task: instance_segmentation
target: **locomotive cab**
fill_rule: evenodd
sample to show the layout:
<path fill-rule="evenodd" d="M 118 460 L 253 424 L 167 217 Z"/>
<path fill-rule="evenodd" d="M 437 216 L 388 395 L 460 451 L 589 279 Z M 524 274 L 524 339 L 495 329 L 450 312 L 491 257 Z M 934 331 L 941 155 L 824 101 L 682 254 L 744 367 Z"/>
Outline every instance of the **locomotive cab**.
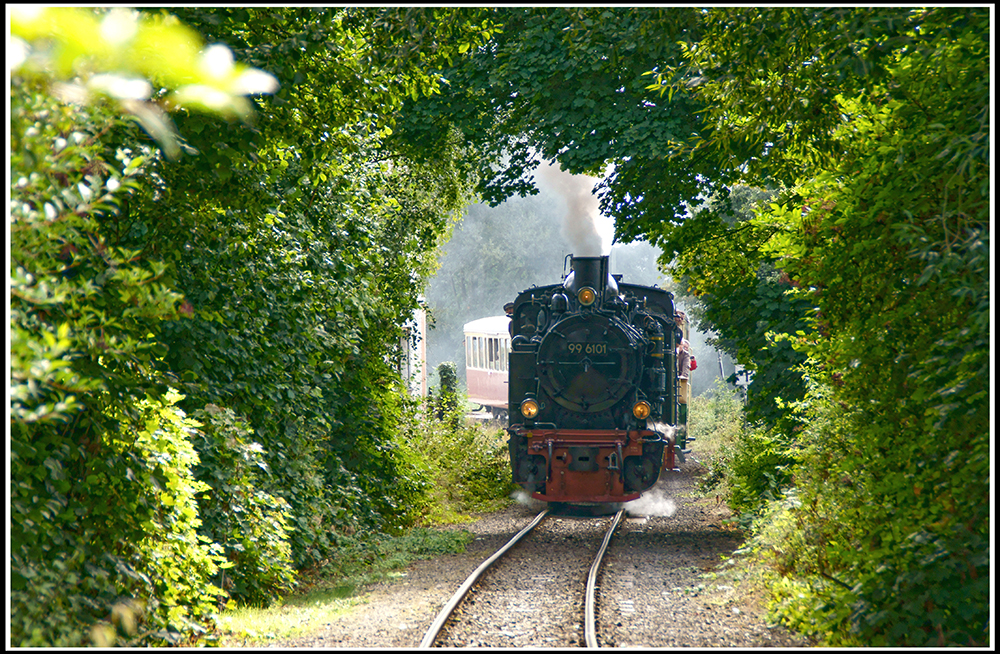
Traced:
<path fill-rule="evenodd" d="M 617 502 L 634 499 L 656 482 L 663 467 L 674 469 L 673 425 L 677 424 L 677 383 L 675 353 L 678 341 L 672 295 L 662 289 L 622 283 L 620 275 L 611 275 L 607 257 L 572 257 L 571 270 L 561 284 L 531 288 L 519 294 L 511 308 L 511 344 L 508 391 L 510 451 L 513 479 L 540 500 L 576 503 Z"/>

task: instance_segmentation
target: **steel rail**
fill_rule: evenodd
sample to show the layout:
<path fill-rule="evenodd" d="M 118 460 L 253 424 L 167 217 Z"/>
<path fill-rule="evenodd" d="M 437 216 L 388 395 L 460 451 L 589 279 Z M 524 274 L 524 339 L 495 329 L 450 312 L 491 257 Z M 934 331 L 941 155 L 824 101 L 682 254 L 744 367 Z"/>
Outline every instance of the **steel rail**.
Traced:
<path fill-rule="evenodd" d="M 588 648 L 599 648 L 596 636 L 595 602 L 596 596 L 596 582 L 602 559 L 612 536 L 620 523 L 625 513 L 625 509 L 621 509 L 615 516 L 604 538 L 601 546 L 589 571 L 585 596 L 585 643 Z"/>
<path fill-rule="evenodd" d="M 536 527 L 550 511 L 546 508 L 536 516 L 533 521 L 514 536 L 511 540 L 485 561 L 467 578 L 448 602 L 443 607 L 425 634 L 418 647 L 420 649 L 430 648 L 439 634 L 445 623 L 474 584 L 485 571 L 508 551 L 524 536 Z"/>

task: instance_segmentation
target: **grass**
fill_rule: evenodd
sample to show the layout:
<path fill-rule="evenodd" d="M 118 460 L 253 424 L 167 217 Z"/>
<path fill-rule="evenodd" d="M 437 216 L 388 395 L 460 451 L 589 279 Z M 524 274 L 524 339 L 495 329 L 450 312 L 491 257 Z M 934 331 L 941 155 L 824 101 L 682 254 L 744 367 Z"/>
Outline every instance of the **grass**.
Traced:
<path fill-rule="evenodd" d="M 245 647 L 266 644 L 271 641 L 309 633 L 346 613 L 354 606 L 364 601 L 355 595 L 352 588 L 349 593 L 327 590 L 291 596 L 279 605 L 266 608 L 242 607 L 222 612 L 219 622 L 223 634 L 218 644 L 223 647 Z"/>
<path fill-rule="evenodd" d="M 413 561 L 465 550 L 465 546 L 472 538 L 472 534 L 463 530 L 438 530 L 427 528 L 414 528 L 400 536 L 373 534 L 345 542 L 337 557 L 322 567 L 300 578 L 300 591 L 288 596 L 279 604 L 265 608 L 243 607 L 223 611 L 219 620 L 222 633 L 219 644 L 223 647 L 244 647 L 267 644 L 271 641 L 307 634 L 315 631 L 364 602 L 364 587 L 377 582 L 402 578 L 405 573 L 399 572 Z"/>

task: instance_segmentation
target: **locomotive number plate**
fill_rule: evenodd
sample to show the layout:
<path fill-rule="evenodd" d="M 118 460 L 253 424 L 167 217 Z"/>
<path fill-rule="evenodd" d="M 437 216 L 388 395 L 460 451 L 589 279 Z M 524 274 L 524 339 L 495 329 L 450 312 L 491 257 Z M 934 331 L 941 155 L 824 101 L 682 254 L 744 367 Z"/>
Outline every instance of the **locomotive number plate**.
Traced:
<path fill-rule="evenodd" d="M 608 348 L 606 343 L 570 343 L 567 345 L 569 353 L 602 354 L 607 354 Z"/>

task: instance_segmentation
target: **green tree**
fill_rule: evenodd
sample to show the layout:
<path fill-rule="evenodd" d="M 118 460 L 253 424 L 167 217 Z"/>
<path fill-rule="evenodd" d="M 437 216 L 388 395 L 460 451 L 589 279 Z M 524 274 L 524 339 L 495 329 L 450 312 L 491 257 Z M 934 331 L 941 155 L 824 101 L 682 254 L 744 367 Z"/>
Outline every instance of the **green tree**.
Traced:
<path fill-rule="evenodd" d="M 228 44 L 239 58 L 274 72 L 282 86 L 272 98 L 258 98 L 253 124 L 213 124 L 194 114 L 177 115 L 178 128 L 197 153 L 162 173 L 163 184 L 144 199 L 144 223 L 173 245 L 175 283 L 184 290 L 195 312 L 191 319 L 169 323 L 161 332 L 170 366 L 182 377 L 191 407 L 214 403 L 248 419 L 271 471 L 266 490 L 287 500 L 291 507 L 293 557 L 298 566 L 313 565 L 327 558 L 339 534 L 362 527 L 398 526 L 413 518 L 404 508 L 419 484 L 397 451 L 402 388 L 395 365 L 403 324 L 415 308 L 452 214 L 465 203 L 467 188 L 446 166 L 412 161 L 385 144 L 404 96 L 433 92 L 438 79 L 427 72 L 426 51 L 408 51 L 408 41 L 434 15 L 390 10 L 192 8 L 176 12 L 212 40 Z M 420 38 L 446 41 L 446 21 Z M 401 59 L 386 59 L 377 44 L 406 53 Z M 436 56 L 442 59 L 458 45 L 447 45 Z"/>
<path fill-rule="evenodd" d="M 694 128 L 694 107 L 683 99 L 670 103 L 659 101 L 644 91 L 649 79 L 643 73 L 663 62 L 680 61 L 679 41 L 695 37 L 698 11 L 685 8 L 658 9 L 585 7 L 581 8 L 503 8 L 491 10 L 488 17 L 498 25 L 488 46 L 469 50 L 466 56 L 440 71 L 447 85 L 431 98 L 412 100 L 398 124 L 396 138 L 437 151 L 441 143 L 457 135 L 478 163 L 477 192 L 493 206 L 511 196 L 537 193 L 530 176 L 540 158 L 559 162 L 568 173 L 603 173 L 609 163 L 615 166 L 606 179 L 601 208 L 618 219 L 618 236 L 625 241 L 641 235 L 627 225 L 669 196 L 674 201 L 662 206 L 683 214 L 683 204 L 675 198 L 694 198 L 705 186 L 697 176 L 708 171 L 693 163 L 686 171 L 668 170 L 659 164 L 668 156 L 670 141 L 680 139 Z M 660 38 L 664 30 L 677 38 Z"/>
<path fill-rule="evenodd" d="M 988 512 L 982 500 L 988 494 L 988 257 L 988 11 L 984 9 L 741 9 L 707 11 L 698 47 L 687 50 L 688 65 L 659 75 L 660 86 L 696 96 L 707 107 L 702 133 L 683 144 L 689 156 L 708 156 L 722 165 L 735 160 L 746 183 L 774 185 L 781 193 L 750 223 L 769 235 L 761 246 L 745 252 L 775 261 L 797 287 L 789 297 L 810 303 L 811 328 L 778 335 L 810 358 L 806 369 L 814 384 L 800 411 L 808 419 L 802 440 L 805 462 L 797 471 L 797 498 L 774 524 L 790 526 L 772 537 L 783 572 L 795 572 L 782 594 L 781 613 L 794 624 L 831 642 L 894 645 L 982 644 L 987 629 Z"/>
<path fill-rule="evenodd" d="M 20 66 L 12 84 L 12 474 L 12 569 L 17 643 L 85 644 L 89 625 L 106 618 L 119 594 L 148 597 L 148 630 L 135 635 L 136 643 L 191 642 L 211 628 L 217 566 L 226 567 L 237 598 L 264 602 L 290 585 L 288 556 L 300 567 L 321 560 L 336 546 L 338 528 L 404 524 L 415 516 L 405 502 L 424 482 L 397 454 L 398 419 L 406 408 L 394 363 L 403 321 L 414 307 L 451 213 L 464 202 L 467 187 L 445 166 L 410 161 L 383 145 L 403 96 L 433 92 L 437 83 L 423 50 L 387 64 L 371 44 L 395 33 L 403 50 L 410 33 L 437 16 L 398 10 L 180 10 L 183 20 L 217 44 L 206 48 L 172 16 L 155 8 L 141 13 L 95 10 L 28 9 L 13 23 Z M 179 403 L 189 414 L 213 404 L 249 422 L 254 443 L 253 460 L 271 474 L 248 476 L 245 456 L 231 456 L 213 423 L 202 437 L 174 429 L 176 443 L 140 448 L 132 434 L 159 433 L 143 403 L 165 399 L 169 385 L 185 390 Z M 444 43 L 440 57 L 480 39 L 481 26 L 450 32 L 426 32 Z M 182 489 L 188 519 L 194 495 L 203 519 L 160 525 L 148 517 L 180 503 Z M 205 459 L 189 458 L 167 473 L 160 459 L 190 442 L 202 448 Z M 273 69 L 283 93 L 268 99 L 240 96 L 274 89 L 275 77 L 233 62 L 236 58 Z M 148 558 L 152 549 L 175 537 L 188 545 L 185 555 Z M 159 485 L 180 483 L 191 469 L 210 487 L 182 485 L 164 500 Z M 189 528 L 224 542 L 205 550 Z M 211 502 L 233 498 L 254 485 L 253 498 L 220 506 Z M 232 527 L 236 509 L 246 510 L 237 532 Z M 205 108 L 230 118 L 225 122 L 200 112 Z M 48 611 L 38 612 L 36 598 L 47 597 Z M 175 409 L 162 410 L 160 421 L 166 425 Z M 188 577 L 177 566 L 197 564 Z"/>
<path fill-rule="evenodd" d="M 760 251 L 774 233 L 774 227 L 757 225 L 753 220 L 755 211 L 775 196 L 775 191 L 737 185 L 724 200 L 715 196 L 691 209 L 692 223 L 684 228 L 700 232 L 700 236 L 689 239 L 685 249 L 674 260 L 669 270 L 679 286 L 694 292 L 693 316 L 703 328 L 718 333 L 713 343 L 742 363 L 754 376 L 747 389 L 747 417 L 772 429 L 778 429 L 787 441 L 798 424 L 792 416 L 792 404 L 802 399 L 807 391 L 800 364 L 806 361 L 806 355 L 796 351 L 787 340 L 774 340 L 773 335 L 813 329 L 808 317 L 813 303 L 787 294 L 793 288 L 790 278 L 776 267 L 777 259 L 762 255 Z M 735 373 L 728 381 L 735 382 Z"/>
<path fill-rule="evenodd" d="M 189 440 L 193 426 L 174 405 L 181 397 L 167 392 L 172 377 L 162 364 L 164 348 L 154 335 L 162 322 L 184 316 L 183 296 L 169 284 L 168 266 L 158 252 L 126 245 L 119 236 L 129 225 L 127 208 L 155 168 L 158 151 L 139 135 L 136 121 L 169 152 L 176 139 L 152 98 L 151 78 L 172 92 L 170 103 L 207 109 L 201 99 L 208 93 L 220 103 L 210 112 L 244 107 L 235 77 L 260 72 L 232 64 L 224 71 L 213 70 L 198 54 L 201 45 L 191 31 L 168 20 L 139 19 L 133 12 L 21 7 L 11 12 L 12 50 L 10 162 L 12 175 L 10 230 L 11 264 L 11 638 L 18 645 L 74 646 L 112 643 L 116 633 L 135 645 L 190 642 L 213 628 L 217 590 L 209 582 L 221 561 L 215 548 L 200 537 L 195 495 L 205 487 L 191 473 L 198 460 Z M 130 147 L 109 147 L 111 133 L 128 137 Z"/>

